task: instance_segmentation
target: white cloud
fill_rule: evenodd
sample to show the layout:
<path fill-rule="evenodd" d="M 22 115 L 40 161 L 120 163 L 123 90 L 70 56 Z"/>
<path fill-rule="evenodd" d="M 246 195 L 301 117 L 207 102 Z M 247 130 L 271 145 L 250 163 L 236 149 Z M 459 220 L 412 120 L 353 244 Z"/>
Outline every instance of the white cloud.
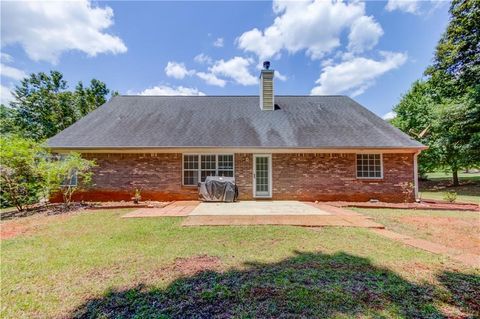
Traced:
<path fill-rule="evenodd" d="M 279 71 L 275 70 L 274 73 L 275 78 L 281 81 L 285 81 L 289 78 L 288 77 L 280 73 Z"/>
<path fill-rule="evenodd" d="M 382 59 L 378 61 L 362 57 L 356 57 L 346 61 L 343 61 L 336 65 L 325 66 L 319 78 L 315 83 L 319 85 L 310 90 L 312 95 L 347 93 L 352 96 L 356 96 L 361 94 L 369 87 L 373 84 L 376 78 L 391 70 L 395 69 L 405 63 L 407 55 L 402 53 L 384 52 L 380 52 Z"/>
<path fill-rule="evenodd" d="M 393 111 L 391 111 L 387 113 L 383 116 L 382 115 L 382 119 L 386 120 L 387 121 L 391 120 L 396 117 L 396 113 Z"/>
<path fill-rule="evenodd" d="M 178 79 L 182 79 L 186 76 L 188 75 L 189 76 L 194 74 L 196 72 L 193 70 L 189 70 L 186 68 L 184 63 L 179 63 L 170 61 L 164 69 L 167 76 L 172 77 Z"/>
<path fill-rule="evenodd" d="M 170 96 L 174 95 L 189 96 L 193 95 L 194 96 L 203 96 L 206 94 L 195 88 L 184 87 L 182 86 L 172 87 L 165 85 L 158 85 L 160 86 L 155 86 L 151 88 L 146 89 L 139 93 L 137 94 L 142 95 L 165 95 Z"/>
<path fill-rule="evenodd" d="M 209 69 L 210 73 L 212 73 L 217 76 L 221 76 L 225 77 L 230 78 L 239 84 L 244 85 L 253 85 L 257 83 L 257 77 L 249 73 L 249 68 L 253 62 L 252 60 L 241 57 L 236 56 L 229 60 L 225 61 L 222 59 L 215 62 Z"/>
<path fill-rule="evenodd" d="M 0 63 L 0 76 L 10 78 L 16 80 L 20 80 L 28 76 L 27 75 L 23 70 L 22 70 Z"/>
<path fill-rule="evenodd" d="M 78 1 L 64 1 L 60 2 L 42 1 L 12 1 L 2 2 L 2 18 L 1 22 L 2 36 L 2 47 L 17 43 L 21 45 L 31 59 L 37 61 L 41 60 L 56 63 L 62 53 L 71 50 L 78 50 L 84 52 L 89 56 L 95 56 L 102 53 L 123 53 L 127 51 L 127 47 L 119 37 L 105 32 L 113 23 L 113 10 L 109 7 L 92 6 L 89 0 L 80 0 Z"/>
<path fill-rule="evenodd" d="M 272 24 L 262 31 L 256 28 L 243 33 L 237 40 L 238 47 L 246 51 L 253 52 L 262 59 L 279 56 L 282 50 L 294 53 L 305 50 L 307 55 L 314 59 L 319 59 L 325 54 L 340 46 L 340 39 L 342 31 L 351 28 L 358 19 L 366 18 L 365 13 L 365 4 L 355 1 L 349 2 L 313 0 L 307 1 L 291 1 L 287 2 L 275 0 L 273 4 L 273 10 L 277 16 Z M 379 30 L 375 26 L 379 26 L 370 18 L 369 28 L 361 32 L 357 29 L 352 35 L 355 45 L 364 45 L 371 46 L 378 39 Z"/>
<path fill-rule="evenodd" d="M 218 78 L 215 74 L 212 73 L 198 72 L 195 74 L 200 78 L 204 80 L 207 84 L 223 87 L 224 87 L 226 83 L 227 82 L 223 79 Z"/>
<path fill-rule="evenodd" d="M 224 45 L 224 39 L 222 38 L 218 38 L 214 41 L 213 45 L 216 47 L 223 47 Z"/>
<path fill-rule="evenodd" d="M 380 25 L 370 16 L 362 16 L 353 22 L 350 31 L 348 38 L 349 40 L 348 49 L 354 52 L 361 52 L 372 49 L 378 42 L 379 38 L 383 35 L 383 31 Z"/>
<path fill-rule="evenodd" d="M 205 53 L 200 53 L 194 57 L 194 61 L 201 64 L 212 64 L 213 61 L 211 57 L 207 55 L 203 54 Z"/>
<path fill-rule="evenodd" d="M 13 96 L 11 92 L 11 88 L 9 88 L 3 85 L 0 85 L 0 103 L 6 105 L 7 105 L 13 100 Z"/>
<path fill-rule="evenodd" d="M 9 63 L 14 61 L 12 60 L 14 60 L 12 56 L 6 53 L 2 52 L 0 53 L 1 55 L 1 62 Z"/>
<path fill-rule="evenodd" d="M 403 11 L 409 13 L 413 13 L 413 14 L 417 13 L 417 12 L 419 8 L 419 0 L 388 0 L 388 2 L 386 6 L 385 7 L 386 10 L 390 12 L 396 10 Z"/>

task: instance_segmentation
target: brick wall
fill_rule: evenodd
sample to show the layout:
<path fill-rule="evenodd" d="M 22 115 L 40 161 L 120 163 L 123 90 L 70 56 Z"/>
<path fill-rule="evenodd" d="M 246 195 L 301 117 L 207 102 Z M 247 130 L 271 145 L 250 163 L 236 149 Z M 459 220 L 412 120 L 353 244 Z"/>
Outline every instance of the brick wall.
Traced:
<path fill-rule="evenodd" d="M 317 200 L 322 201 L 332 200 L 365 201 L 373 198 L 391 202 L 399 202 L 404 200 L 400 183 L 405 182 L 413 182 L 413 154 L 383 154 L 384 176 L 383 180 L 364 180 L 356 179 L 356 154 L 272 154 L 273 199 Z M 85 158 L 94 159 L 98 165 L 94 170 L 93 185 L 90 189 L 76 194 L 75 200 L 105 201 L 110 200 L 130 200 L 136 187 L 141 189 L 143 199 L 158 200 L 185 200 L 198 198 L 196 188 L 182 186 L 182 154 L 84 154 Z M 235 154 L 235 175 L 241 199 L 253 199 L 253 154 Z"/>

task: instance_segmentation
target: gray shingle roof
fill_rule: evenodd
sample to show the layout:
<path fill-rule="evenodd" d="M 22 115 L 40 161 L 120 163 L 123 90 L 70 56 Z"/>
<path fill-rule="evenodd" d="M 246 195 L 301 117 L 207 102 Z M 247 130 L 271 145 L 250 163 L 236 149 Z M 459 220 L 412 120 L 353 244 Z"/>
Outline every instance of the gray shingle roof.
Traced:
<path fill-rule="evenodd" d="M 275 96 L 275 102 L 280 108 L 274 111 L 260 111 L 258 96 L 115 96 L 111 100 L 47 141 L 47 145 L 52 148 L 115 148 L 170 147 L 241 147 L 276 148 L 422 148 L 422 145 L 389 124 L 347 96 Z"/>

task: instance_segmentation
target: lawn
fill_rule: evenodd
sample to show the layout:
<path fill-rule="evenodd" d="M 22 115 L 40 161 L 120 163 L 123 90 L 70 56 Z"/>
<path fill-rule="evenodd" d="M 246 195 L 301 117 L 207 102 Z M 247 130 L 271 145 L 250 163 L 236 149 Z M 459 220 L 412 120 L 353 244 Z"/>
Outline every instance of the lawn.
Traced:
<path fill-rule="evenodd" d="M 283 226 L 209 227 L 180 227 L 181 218 L 121 219 L 126 210 L 71 213 L 57 216 L 34 216 L 2 222 L 4 227 L 13 222 L 20 235 L 1 241 L 1 318 L 45 317 L 126 318 L 296 317 L 435 318 L 445 316 L 480 316 L 480 270 L 470 268 L 441 256 L 421 251 L 381 237 L 365 229 L 353 228 L 307 228 Z"/>
<path fill-rule="evenodd" d="M 367 209 L 355 208 L 354 210 L 366 215 L 373 217 L 375 221 L 384 225 L 389 229 L 399 233 L 426 240 L 446 246 L 453 249 L 459 250 L 464 253 L 468 253 L 480 255 L 480 212 L 452 211 L 413 210 L 391 209 Z"/>
<path fill-rule="evenodd" d="M 462 202 L 480 204 L 480 173 L 459 173 L 460 186 L 455 187 L 451 186 L 452 180 L 451 175 L 440 172 L 436 172 L 427 174 L 427 181 L 420 181 L 420 198 L 425 199 L 444 200 L 445 194 L 447 192 L 457 192 L 457 202 Z"/>

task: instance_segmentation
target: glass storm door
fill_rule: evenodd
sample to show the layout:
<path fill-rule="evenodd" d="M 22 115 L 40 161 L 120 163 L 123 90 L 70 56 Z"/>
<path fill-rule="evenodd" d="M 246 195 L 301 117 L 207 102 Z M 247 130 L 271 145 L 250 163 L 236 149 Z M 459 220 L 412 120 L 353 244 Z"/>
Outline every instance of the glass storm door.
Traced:
<path fill-rule="evenodd" d="M 271 197 L 271 155 L 254 155 L 254 197 Z"/>

